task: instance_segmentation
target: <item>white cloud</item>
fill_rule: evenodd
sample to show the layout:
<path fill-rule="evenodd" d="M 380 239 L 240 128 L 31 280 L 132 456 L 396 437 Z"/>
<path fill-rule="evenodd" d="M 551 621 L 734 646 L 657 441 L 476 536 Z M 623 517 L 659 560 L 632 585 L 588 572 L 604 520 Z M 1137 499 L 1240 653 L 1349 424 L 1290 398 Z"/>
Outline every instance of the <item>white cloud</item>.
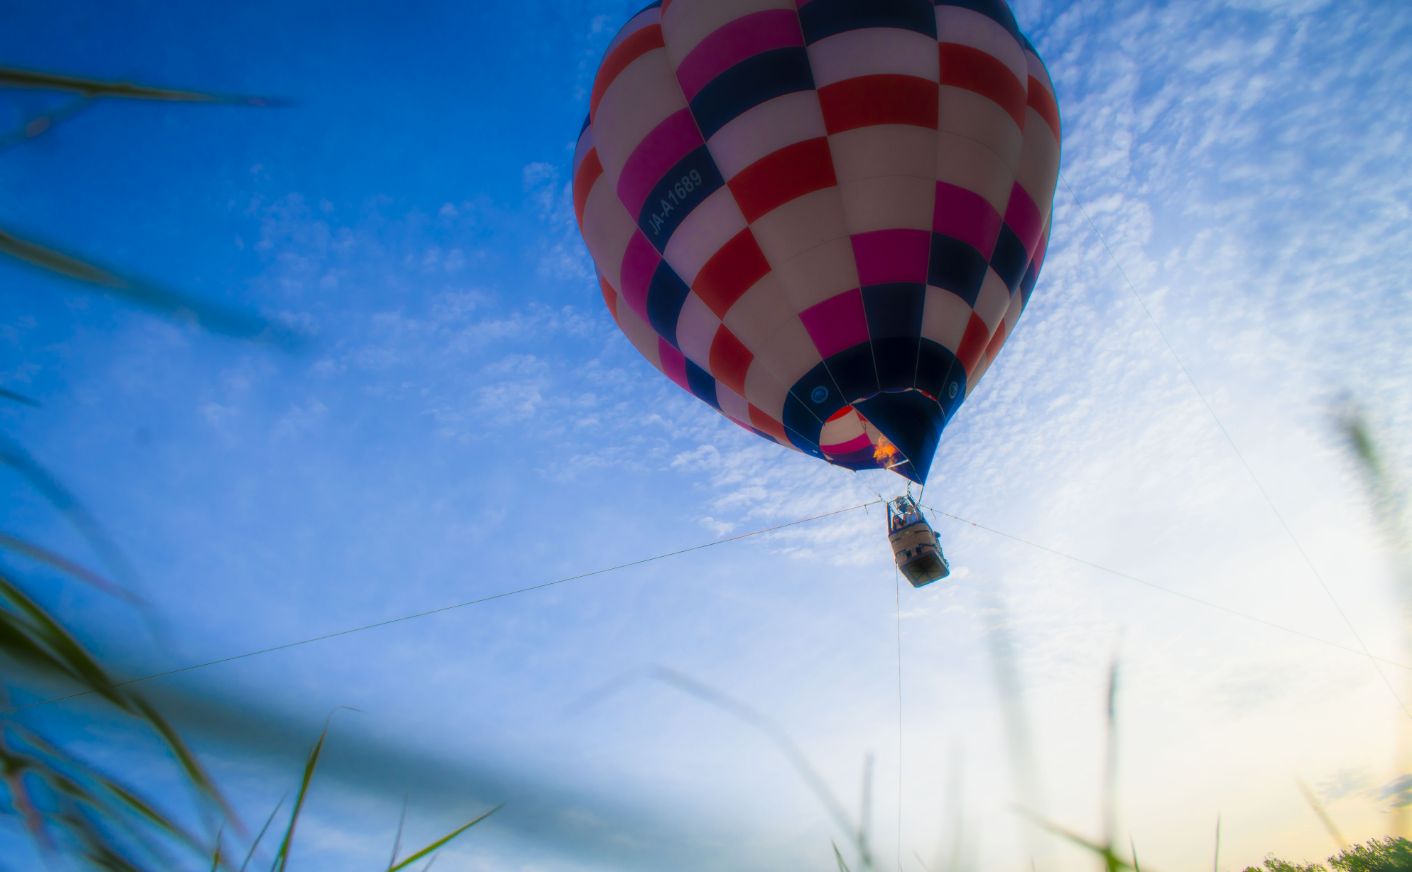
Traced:
<path fill-rule="evenodd" d="M 328 417 L 329 408 L 316 398 L 311 398 L 289 409 L 276 421 L 271 435 L 275 441 L 291 441 L 301 439 L 319 428 Z"/>
<path fill-rule="evenodd" d="M 537 270 L 543 277 L 584 281 L 595 281 L 596 273 L 586 247 L 579 235 L 575 216 L 571 180 L 562 178 L 558 166 L 544 162 L 534 162 L 525 166 L 523 172 L 524 186 L 533 206 L 545 228 L 545 246 L 540 254 Z"/>

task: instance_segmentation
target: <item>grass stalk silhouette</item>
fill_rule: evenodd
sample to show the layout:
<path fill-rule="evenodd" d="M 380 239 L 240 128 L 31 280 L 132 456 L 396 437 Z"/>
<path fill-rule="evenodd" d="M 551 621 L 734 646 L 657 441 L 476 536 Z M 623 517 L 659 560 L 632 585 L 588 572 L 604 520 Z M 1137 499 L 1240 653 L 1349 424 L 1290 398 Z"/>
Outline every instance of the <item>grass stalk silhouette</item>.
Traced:
<path fill-rule="evenodd" d="M 0 791 L 43 856 L 66 855 L 96 869 L 139 871 L 158 868 L 188 868 L 198 858 L 212 870 L 247 870 L 284 803 L 276 804 L 237 868 L 225 847 L 227 833 L 244 831 L 227 798 L 169 719 L 140 692 L 127 687 L 56 617 L 27 592 L 23 577 L 0 562 L 0 661 L 7 664 L 9 687 L 18 680 L 57 681 L 93 692 L 103 718 L 118 718 L 156 738 L 176 764 L 182 781 L 192 792 L 198 815 L 218 820 L 213 837 L 202 836 L 133 785 L 76 754 L 29 721 L 7 692 L 0 692 Z M 239 309 L 218 305 L 108 269 L 84 258 L 0 229 L 0 253 L 83 289 L 104 293 L 172 320 L 195 323 L 207 331 L 292 346 L 293 334 L 283 327 Z M 122 585 L 36 542 L 0 531 L 0 556 L 38 564 L 138 607 L 142 602 L 128 589 L 136 574 L 118 547 L 72 492 L 19 444 L 0 433 L 0 464 L 71 522 Z M 172 89 L 0 67 L 0 88 L 27 88 L 72 93 L 78 97 L 57 110 L 32 118 L 9 136 L 0 136 L 0 150 L 36 138 L 99 99 L 129 99 L 242 106 L 278 106 L 280 101 Z M 295 833 L 327 734 L 326 726 L 305 763 L 302 779 L 275 860 L 275 869 L 287 870 Z M 437 852 L 500 809 L 499 805 L 398 861 L 396 844 L 387 872 L 397 872 Z M 0 400 L 36 409 L 41 404 L 12 390 L 0 389 Z"/>

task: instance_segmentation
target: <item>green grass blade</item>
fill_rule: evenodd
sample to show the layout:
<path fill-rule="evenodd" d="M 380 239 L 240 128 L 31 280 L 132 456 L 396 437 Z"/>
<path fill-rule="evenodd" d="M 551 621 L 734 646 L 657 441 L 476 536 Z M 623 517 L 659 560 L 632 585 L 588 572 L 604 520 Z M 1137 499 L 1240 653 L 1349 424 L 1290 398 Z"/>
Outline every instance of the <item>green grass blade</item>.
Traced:
<path fill-rule="evenodd" d="M 226 818 L 240 826 L 234 812 L 216 786 L 213 780 L 172 726 L 144 698 L 133 695 L 129 697 L 133 707 L 162 738 L 170 751 L 175 755 L 188 780 L 220 808 Z"/>
<path fill-rule="evenodd" d="M 437 851 L 445 845 L 497 812 L 504 807 L 502 803 L 414 853 L 395 865 L 389 867 L 387 872 L 399 872 L 419 860 Z"/>
<path fill-rule="evenodd" d="M 253 858 L 260 844 L 287 797 L 287 795 L 280 800 L 267 818 L 254 839 L 244 860 L 239 868 L 239 872 L 245 872 L 249 864 Z"/>
<path fill-rule="evenodd" d="M 1024 809 L 1018 809 L 1019 813 L 1043 829 L 1093 854 L 1104 862 L 1107 867 L 1114 870 L 1135 870 L 1124 860 L 1116 855 L 1110 847 L 1096 843 L 1048 821 Z"/>
<path fill-rule="evenodd" d="M 72 635 L 5 576 L 0 575 L 0 600 L 8 601 L 24 617 L 30 622 L 30 639 L 49 654 L 52 661 L 78 681 L 86 685 L 120 708 L 129 711 L 133 710 L 128 700 L 113 689 L 111 678 Z"/>
<path fill-rule="evenodd" d="M 401 849 L 401 843 L 405 826 L 408 799 L 405 795 L 399 817 L 399 821 L 390 858 L 389 857 L 388 869 L 392 868 L 397 861 L 397 857 Z"/>
<path fill-rule="evenodd" d="M 151 283 L 124 276 L 80 257 L 25 239 L 0 228 L 0 253 L 50 273 L 73 280 L 90 289 L 96 289 L 174 320 L 194 320 L 208 330 L 237 338 L 264 338 L 285 346 L 294 344 L 295 337 L 288 329 L 241 311 L 196 299 Z"/>
<path fill-rule="evenodd" d="M 0 532 L 0 549 L 5 549 L 22 555 L 30 559 L 47 565 L 107 593 L 136 605 L 140 603 L 137 597 L 115 583 L 80 565 L 56 553 L 21 538 Z"/>
<path fill-rule="evenodd" d="M 177 102 L 213 103 L 231 105 L 266 106 L 281 105 L 281 101 L 264 98 L 234 95 L 221 95 L 199 92 L 155 87 L 123 82 L 102 80 L 13 68 L 0 68 L 0 86 L 73 92 L 87 96 Z"/>
<path fill-rule="evenodd" d="M 1130 846 L 1133 859 L 1133 868 L 1134 872 L 1141 872 L 1141 869 L 1135 844 L 1135 840 L 1130 838 Z"/>
<path fill-rule="evenodd" d="M 130 870 L 138 870 L 142 868 L 117 839 L 102 826 L 100 822 L 121 826 L 142 841 L 140 833 L 110 807 L 103 797 L 94 794 L 92 790 L 60 771 L 50 770 L 39 774 L 45 784 L 61 802 L 64 811 L 51 815 L 78 844 L 89 861 L 103 868 Z"/>
<path fill-rule="evenodd" d="M 94 773 L 95 779 L 106 789 L 115 795 L 124 806 L 136 812 L 139 817 L 145 820 L 161 831 L 166 833 L 195 851 L 205 851 L 205 846 L 202 841 L 154 808 L 150 803 L 125 786 L 104 775 Z"/>
<path fill-rule="evenodd" d="M 218 791 L 214 783 L 177 733 L 155 709 L 141 697 L 119 690 L 114 681 L 81 644 L 44 610 L 8 579 L 0 574 L 0 600 L 7 601 L 29 620 L 30 626 L 17 629 L 8 634 L 0 634 L 0 647 L 19 649 L 24 641 L 48 655 L 51 666 L 92 689 L 118 708 L 140 717 L 158 734 L 176 757 L 190 782 L 221 808 L 228 818 L 234 819 L 233 812 Z M 0 613 L 0 629 L 6 626 L 5 615 Z"/>
<path fill-rule="evenodd" d="M 153 856 L 161 856 L 164 843 L 152 839 L 152 832 L 163 833 L 196 854 L 204 854 L 207 848 L 199 839 L 165 816 L 132 790 L 96 768 L 76 758 L 30 728 L 11 725 L 20 740 L 40 755 L 30 768 L 36 778 L 46 784 L 55 794 L 68 798 L 76 809 L 92 809 L 102 821 L 119 827 L 127 832 Z M 146 821 L 147 830 L 137 824 Z"/>
<path fill-rule="evenodd" d="M 217 833 L 212 861 L 209 872 L 217 872 L 222 864 L 222 843 L 224 832 L 223 826 L 218 829 Z"/>
<path fill-rule="evenodd" d="M 16 615 L 6 610 L 0 609 L 0 651 L 14 660 L 45 671 L 57 673 L 70 680 L 79 681 L 68 670 L 34 639 L 34 628 Z M 7 709 L 4 714 L 12 714 L 14 709 Z"/>
<path fill-rule="evenodd" d="M 321 753 L 328 731 L 326 726 L 307 759 L 300 785 L 286 830 L 272 868 L 278 872 L 285 872 L 290 849 L 304 801 Z"/>

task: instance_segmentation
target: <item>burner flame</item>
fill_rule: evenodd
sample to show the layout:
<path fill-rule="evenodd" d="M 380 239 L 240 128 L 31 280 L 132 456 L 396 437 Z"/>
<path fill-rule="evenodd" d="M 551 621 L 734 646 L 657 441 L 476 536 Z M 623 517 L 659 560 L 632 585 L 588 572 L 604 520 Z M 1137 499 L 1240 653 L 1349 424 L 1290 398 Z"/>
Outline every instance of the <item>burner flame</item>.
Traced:
<path fill-rule="evenodd" d="M 886 437 L 880 436 L 874 447 L 873 454 L 874 460 L 886 468 L 890 468 L 896 464 L 899 458 L 899 451 Z"/>

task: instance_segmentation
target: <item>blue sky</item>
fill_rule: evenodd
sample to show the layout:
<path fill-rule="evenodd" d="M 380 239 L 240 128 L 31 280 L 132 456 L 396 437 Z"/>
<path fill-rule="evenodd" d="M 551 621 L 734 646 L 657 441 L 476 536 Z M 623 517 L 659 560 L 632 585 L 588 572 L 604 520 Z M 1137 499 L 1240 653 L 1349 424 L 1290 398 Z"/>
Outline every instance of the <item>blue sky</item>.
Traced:
<path fill-rule="evenodd" d="M 1014 802 L 1097 836 L 1107 661 L 1122 653 L 1120 829 L 1158 869 L 1207 863 L 1214 819 L 1223 817 L 1223 868 L 1241 868 L 1271 850 L 1316 859 L 1332 849 L 1294 783 L 1310 783 L 1351 838 L 1386 834 L 1394 824 L 1379 790 L 1409 765 L 1397 759 L 1402 714 L 1281 523 L 1282 518 L 1374 654 L 1411 663 L 1390 558 L 1332 421 L 1345 395 L 1363 404 L 1395 465 L 1412 470 L 1412 300 L 1403 265 L 1412 245 L 1408 78 L 1412 73 L 1412 10 L 1397 2 L 1029 2 L 1015 12 L 1052 71 L 1065 121 L 1065 156 L 1046 271 L 1017 333 L 943 440 L 926 499 L 936 508 L 1343 648 L 1320 643 L 940 517 L 955 583 L 900 594 L 903 667 L 899 852 L 896 584 L 876 508 L 594 579 L 153 683 L 150 691 L 203 723 L 200 699 L 249 700 L 250 722 L 201 731 L 201 744 L 247 817 L 258 820 L 296 780 L 297 757 L 337 706 L 328 778 L 316 787 L 297 860 L 308 869 L 374 868 L 390 847 L 403 794 L 410 796 L 411 839 L 430 837 L 506 798 L 507 810 L 450 852 L 438 868 L 546 870 L 830 868 L 831 819 L 773 746 L 749 727 L 648 675 L 666 666 L 748 703 L 780 725 L 852 808 L 868 754 L 875 755 L 874 838 L 886 866 L 943 868 L 955 850 L 983 869 L 1086 868 L 1083 857 L 1021 823 Z M 107 102 L 0 157 L 0 225 L 194 294 L 261 312 L 308 337 L 296 352 L 211 336 L 0 261 L 0 386 L 38 399 L 44 408 L 0 407 L 0 424 L 73 488 L 126 551 L 160 629 L 126 606 L 35 573 L 40 596 L 133 672 L 157 671 L 459 602 L 872 500 L 898 491 L 900 479 L 835 471 L 747 435 L 669 383 L 636 355 L 605 312 L 571 214 L 569 166 L 597 57 L 634 5 L 602 2 L 483 4 L 244 4 L 238 9 L 53 1 L 12 10 L 0 46 L 5 65 L 291 99 L 292 107 L 260 110 Z M 97 562 L 63 519 L 7 476 L 0 527 Z M 1035 765 L 1016 767 L 990 654 L 999 639 L 1012 648 Z M 98 759 L 138 766 L 117 724 L 87 722 L 77 707 L 45 715 Z M 0 95 L 7 128 L 55 100 L 19 92 Z M 1412 699 L 1412 670 L 1383 666 L 1397 692 Z M 24 843 L 12 826 L 0 829 L 4 855 Z"/>

